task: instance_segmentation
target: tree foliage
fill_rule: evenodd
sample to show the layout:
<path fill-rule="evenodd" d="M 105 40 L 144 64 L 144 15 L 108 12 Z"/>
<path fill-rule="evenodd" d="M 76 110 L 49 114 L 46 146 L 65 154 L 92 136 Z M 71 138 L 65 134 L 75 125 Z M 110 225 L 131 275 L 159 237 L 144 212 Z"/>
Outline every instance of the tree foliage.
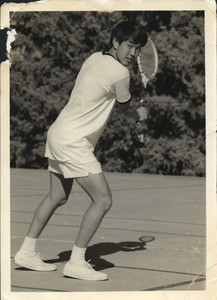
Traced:
<path fill-rule="evenodd" d="M 176 175 L 190 175 L 205 176 L 205 118 L 204 20 L 203 12 L 198 11 L 148 12 L 143 11 L 95 12 L 16 12 L 11 21 L 11 27 L 15 28 L 18 34 L 13 46 L 11 76 L 11 167 L 20 167 L 36 168 L 47 166 L 47 161 L 43 158 L 47 130 L 67 102 L 77 75 L 83 62 L 91 53 L 107 49 L 111 28 L 121 20 L 139 20 L 146 28 L 148 33 L 157 46 L 159 57 L 159 69 L 156 79 L 148 85 L 146 97 L 146 105 L 149 111 L 149 117 L 146 126 L 142 129 L 149 138 L 149 143 L 142 147 L 139 141 L 138 132 L 133 123 L 121 115 L 116 107 L 110 120 L 96 148 L 96 155 L 104 166 L 104 170 L 126 172 L 140 172 Z M 131 85 L 133 100 L 132 106 L 137 106 L 140 98 L 141 83 L 137 68 L 134 66 L 131 71 L 132 78 Z"/>

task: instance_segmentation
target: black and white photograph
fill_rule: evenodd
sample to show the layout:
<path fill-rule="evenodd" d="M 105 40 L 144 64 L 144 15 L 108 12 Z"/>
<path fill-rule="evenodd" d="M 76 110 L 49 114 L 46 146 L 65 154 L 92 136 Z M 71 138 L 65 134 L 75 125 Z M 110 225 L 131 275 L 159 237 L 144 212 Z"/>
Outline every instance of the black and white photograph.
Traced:
<path fill-rule="evenodd" d="M 2 22 L 8 32 L 9 49 L 5 61 L 1 62 L 2 91 L 1 96 L 1 124 L 2 248 L 2 299 L 49 299 L 72 299 L 89 299 L 93 297 L 153 299 L 203 299 L 214 300 L 217 294 L 216 257 L 216 79 L 216 60 L 212 45 L 215 41 L 215 2 L 192 1 L 192 6 L 186 5 L 187 1 L 157 1 L 159 5 L 146 1 L 76 1 L 55 1 L 51 0 L 26 4 L 7 4 L 2 7 L 2 13 L 8 13 Z"/>

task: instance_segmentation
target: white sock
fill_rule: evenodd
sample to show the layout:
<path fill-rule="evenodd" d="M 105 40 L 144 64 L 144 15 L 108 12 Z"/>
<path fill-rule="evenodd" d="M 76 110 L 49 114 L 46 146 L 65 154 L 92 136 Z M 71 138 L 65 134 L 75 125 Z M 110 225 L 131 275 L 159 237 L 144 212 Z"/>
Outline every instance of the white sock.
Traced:
<path fill-rule="evenodd" d="M 70 259 L 70 261 L 74 261 L 72 262 L 79 261 L 85 261 L 85 257 L 86 249 L 88 248 L 80 248 L 74 245 Z"/>
<path fill-rule="evenodd" d="M 27 235 L 24 240 L 20 250 L 23 251 L 28 251 L 35 252 L 36 250 L 36 244 L 38 240 L 38 239 L 28 237 Z"/>

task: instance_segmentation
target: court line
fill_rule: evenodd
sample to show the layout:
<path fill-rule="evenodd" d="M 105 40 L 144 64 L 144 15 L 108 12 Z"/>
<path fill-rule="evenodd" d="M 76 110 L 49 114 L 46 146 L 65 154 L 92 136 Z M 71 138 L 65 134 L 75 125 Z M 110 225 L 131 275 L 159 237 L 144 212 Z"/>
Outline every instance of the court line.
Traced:
<path fill-rule="evenodd" d="M 11 288 L 23 289 L 32 290 L 43 291 L 47 291 L 62 292 L 71 292 L 67 290 L 63 290 L 51 289 L 45 288 L 29 287 L 23 286 L 11 285 Z"/>
<path fill-rule="evenodd" d="M 154 222 L 163 223 L 179 224 L 190 225 L 194 225 L 201 226 L 205 227 L 206 225 L 207 224 L 191 223 L 182 222 L 170 221 L 166 221 L 151 219 L 138 219 L 137 217 L 136 221 Z M 79 214 L 61 213 L 56 213 L 53 215 L 58 216 L 62 216 L 79 217 L 83 217 L 83 215 Z M 135 219 L 120 217 L 112 217 L 106 216 L 105 219 L 113 220 L 130 220 L 134 221 Z M 18 213 L 25 213 L 34 214 L 34 212 L 29 211 L 11 210 L 11 212 Z"/>
<path fill-rule="evenodd" d="M 166 273 L 173 274 L 186 275 L 191 276 L 206 277 L 206 275 L 190 273 L 182 272 L 172 271 L 166 270 L 152 269 L 148 268 L 144 268 L 128 267 L 118 266 L 114 266 L 114 268 L 135 270 L 148 271 L 155 272 Z"/>
<path fill-rule="evenodd" d="M 190 273 L 174 271 L 158 269 L 145 268 L 135 267 L 131 267 L 121 266 L 115 265 L 114 268 L 117 269 L 121 269 L 134 270 L 145 271 L 156 272 L 163 273 L 176 274 L 181 275 L 194 276 L 206 278 L 206 275 L 200 274 Z M 99 264 L 94 267 L 106 267 L 106 265 L 100 264 Z M 12 255 L 11 257 L 12 261 L 14 258 Z M 61 264 L 61 261 L 60 262 Z"/>
<path fill-rule="evenodd" d="M 141 190 L 156 189 L 160 189 L 177 188 L 189 188 L 196 187 L 200 186 L 205 188 L 205 184 L 201 184 L 185 185 L 179 185 L 155 186 L 142 187 L 128 188 L 122 188 L 120 189 L 112 188 L 112 184 L 110 184 L 111 188 L 111 191 L 115 191 L 113 192 L 120 191 L 131 191 L 138 190 L 143 191 Z M 13 189 L 20 190 L 45 190 L 45 189 L 41 188 L 34 188 L 12 187 L 12 191 Z M 71 194 L 76 193 L 86 193 L 82 190 L 76 191 L 73 191 L 72 189 Z M 48 191 L 50 190 L 48 189 L 46 189 Z M 32 195 L 27 195 L 30 196 Z M 12 196 L 15 197 L 17 196 Z M 25 194 L 24 196 L 26 196 Z"/>
<path fill-rule="evenodd" d="M 38 239 L 41 241 L 57 242 L 64 243 L 62 242 L 66 243 L 70 243 L 70 244 L 75 242 L 75 240 L 65 240 L 55 239 L 43 238 Z M 11 236 L 12 239 L 22 239 L 25 237 L 21 236 Z"/>
<path fill-rule="evenodd" d="M 105 227 L 100 226 L 99 230 L 100 229 L 106 230 L 123 231 L 137 232 L 146 233 L 152 233 L 168 235 L 179 236 L 191 237 L 206 238 L 205 236 L 198 235 L 186 234 L 182 234 L 174 233 L 164 232 L 148 231 L 144 231 L 132 229 L 123 229 L 119 228 Z M 60 224 L 62 225 L 50 224 L 48 222 L 47 226 L 65 227 L 76 228 L 80 228 L 80 225 L 68 225 Z M 13 221 L 10 223 L 15 224 L 23 224 L 28 225 L 31 223 L 21 222 L 13 222 Z"/>
<path fill-rule="evenodd" d="M 188 285 L 192 283 L 192 281 L 184 281 L 184 282 L 173 284 L 156 287 L 148 289 L 140 290 L 130 290 L 133 291 L 137 292 L 148 291 L 158 291 L 168 289 L 168 288 L 181 286 Z M 24 289 L 29 290 L 42 291 L 46 291 L 63 292 L 73 292 L 68 290 L 64 290 L 46 289 L 30 287 L 24 287 L 13 285 L 11 285 L 11 288 Z M 195 282 L 201 282 L 207 280 L 202 278 L 194 281 Z M 205 291 L 205 287 L 204 289 L 200 289 L 200 291 Z M 118 291 L 120 290 L 115 289 L 112 291 Z M 183 291 L 187 291 L 190 289 L 185 289 L 187 290 L 183 290 Z M 79 292 L 77 291 L 72 291 L 75 292 Z M 191 289 L 190 291 L 192 291 Z"/>
<path fill-rule="evenodd" d="M 166 285 L 161 286 L 148 289 L 140 290 L 141 291 L 152 291 L 163 290 L 174 287 L 182 286 L 187 285 L 191 285 L 192 283 L 192 281 L 184 281 L 184 282 L 177 283 Z M 200 279 L 193 280 L 193 282 L 199 282 L 206 281 L 206 278 L 198 278 Z M 205 291 L 205 287 L 204 289 L 200 289 L 200 291 Z M 187 289 L 184 291 L 192 291 L 192 288 L 191 290 Z"/>

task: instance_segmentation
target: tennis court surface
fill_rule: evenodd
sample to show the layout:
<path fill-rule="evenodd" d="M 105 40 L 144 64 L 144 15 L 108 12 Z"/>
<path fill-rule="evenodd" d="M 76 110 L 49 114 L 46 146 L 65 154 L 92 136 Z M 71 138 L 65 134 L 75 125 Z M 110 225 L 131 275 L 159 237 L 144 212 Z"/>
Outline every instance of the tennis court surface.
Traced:
<path fill-rule="evenodd" d="M 40 237 L 38 248 L 47 262 L 54 262 L 57 266 L 57 272 L 37 272 L 24 269 L 14 264 L 13 257 L 19 248 L 28 229 L 34 213 L 38 205 L 49 189 L 49 175 L 47 170 L 11 169 L 11 291 L 22 292 L 55 292 L 129 291 L 186 290 L 193 291 L 204 290 L 206 282 L 205 273 L 206 266 L 205 239 L 206 238 L 205 179 L 193 177 L 177 177 L 153 175 L 110 173 L 105 173 L 113 194 L 113 206 L 102 222 L 88 249 L 86 258 L 91 260 L 91 264 L 96 266 L 96 269 L 108 273 L 109 281 L 99 282 L 84 281 L 63 277 L 62 272 L 64 264 L 69 258 L 80 224 L 83 215 L 90 203 L 89 199 L 79 186 L 75 183 L 68 202 L 57 210 Z"/>

